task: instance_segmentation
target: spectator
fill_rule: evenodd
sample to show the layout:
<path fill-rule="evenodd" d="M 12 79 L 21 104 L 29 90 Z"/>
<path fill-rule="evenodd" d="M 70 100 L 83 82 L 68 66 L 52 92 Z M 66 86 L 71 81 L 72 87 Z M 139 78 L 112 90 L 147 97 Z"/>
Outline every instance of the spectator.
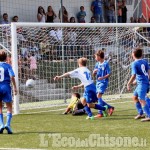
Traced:
<path fill-rule="evenodd" d="M 107 22 L 108 23 L 114 23 L 115 21 L 115 5 L 114 0 L 106 0 L 105 6 L 106 8 Z"/>
<path fill-rule="evenodd" d="M 55 22 L 54 21 L 54 20 L 57 16 L 54 11 L 53 12 L 52 6 L 48 6 L 46 16 L 46 22 L 49 23 Z"/>
<path fill-rule="evenodd" d="M 68 13 L 65 7 L 63 5 L 62 7 L 62 19 L 61 16 L 61 8 L 59 11 L 59 16 L 60 22 L 67 23 L 68 23 Z"/>
<path fill-rule="evenodd" d="M 17 30 L 17 38 L 21 41 L 27 41 L 24 37 L 22 33 L 23 31 L 22 32 L 22 27 L 18 27 Z M 12 22 L 18 22 L 19 19 L 18 16 L 14 16 L 12 19 Z"/>
<path fill-rule="evenodd" d="M 37 67 L 37 61 L 34 53 L 33 52 L 29 59 L 30 61 L 30 66 L 31 76 L 34 80 L 35 79 Z"/>
<path fill-rule="evenodd" d="M 70 23 L 76 23 L 75 18 L 76 17 L 71 17 L 70 19 Z"/>
<path fill-rule="evenodd" d="M 92 15 L 90 23 L 96 23 L 96 21 L 94 17 Z"/>
<path fill-rule="evenodd" d="M 103 0 L 95 0 L 94 2 L 93 0 L 91 7 L 91 11 L 92 11 L 94 16 L 97 23 L 102 23 L 104 19 L 103 14 L 103 7 L 102 9 L 103 5 Z"/>
<path fill-rule="evenodd" d="M 117 4 L 118 18 L 118 23 L 122 23 L 122 0 L 117 0 Z"/>
<path fill-rule="evenodd" d="M 84 6 L 82 6 L 80 7 L 80 11 L 77 15 L 78 21 L 80 23 L 85 23 L 85 19 L 86 13 L 84 10 Z"/>
<path fill-rule="evenodd" d="M 130 17 L 130 23 L 134 23 L 134 18 L 132 17 Z"/>
<path fill-rule="evenodd" d="M 8 14 L 6 13 L 4 13 L 3 16 L 2 24 L 10 24 L 10 22 L 8 20 Z"/>
<path fill-rule="evenodd" d="M 126 1 L 124 0 L 122 2 L 122 23 L 126 23 L 127 21 L 127 12 Z"/>
<path fill-rule="evenodd" d="M 38 22 L 42 22 L 45 23 L 46 17 L 45 11 L 43 7 L 41 6 L 39 6 L 38 9 L 37 18 Z"/>
<path fill-rule="evenodd" d="M 51 43 L 56 43 L 54 42 L 60 43 L 62 40 L 62 30 L 60 29 L 54 28 L 49 32 L 50 38 Z M 57 30 L 56 31 L 56 29 L 57 29 Z"/>
<path fill-rule="evenodd" d="M 12 22 L 18 22 L 18 18 L 19 20 L 18 16 L 14 16 L 12 19 Z"/>

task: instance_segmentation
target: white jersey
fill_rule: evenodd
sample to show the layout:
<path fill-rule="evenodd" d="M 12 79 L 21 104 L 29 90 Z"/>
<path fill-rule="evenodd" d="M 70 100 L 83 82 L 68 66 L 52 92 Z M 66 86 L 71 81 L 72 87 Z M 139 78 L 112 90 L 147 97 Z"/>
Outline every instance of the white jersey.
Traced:
<path fill-rule="evenodd" d="M 93 80 L 92 79 L 90 70 L 86 67 L 80 67 L 74 70 L 69 72 L 70 77 L 73 78 L 77 78 L 81 81 L 84 86 L 85 87 L 93 83 Z"/>

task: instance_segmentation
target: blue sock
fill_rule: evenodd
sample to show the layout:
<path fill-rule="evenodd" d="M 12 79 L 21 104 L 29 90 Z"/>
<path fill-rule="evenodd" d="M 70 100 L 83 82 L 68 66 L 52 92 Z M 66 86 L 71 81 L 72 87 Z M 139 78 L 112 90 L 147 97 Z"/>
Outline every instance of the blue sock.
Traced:
<path fill-rule="evenodd" d="M 106 110 L 106 108 L 98 104 L 95 104 L 95 109 L 101 110 L 104 111 Z"/>
<path fill-rule="evenodd" d="M 91 109 L 86 105 L 85 104 L 84 108 L 89 117 L 93 116 L 92 115 Z"/>
<path fill-rule="evenodd" d="M 145 99 L 148 106 L 150 109 L 150 100 L 147 96 Z"/>
<path fill-rule="evenodd" d="M 6 126 L 10 126 L 11 121 L 12 117 L 12 113 L 7 113 L 7 117 Z"/>
<path fill-rule="evenodd" d="M 3 120 L 3 114 L 0 114 L 0 126 L 3 125 L 4 125 Z"/>
<path fill-rule="evenodd" d="M 143 105 L 143 109 L 145 113 L 147 116 L 148 117 L 150 118 L 150 110 L 147 104 L 146 103 L 144 107 Z"/>
<path fill-rule="evenodd" d="M 98 105 L 99 103 L 102 107 L 103 106 L 107 105 L 109 110 L 109 108 L 114 108 L 112 106 L 108 104 L 104 101 L 103 100 L 102 98 L 98 98 Z"/>
<path fill-rule="evenodd" d="M 102 98 L 98 98 L 98 104 L 102 106 L 103 106 L 103 102 Z M 102 111 L 102 110 L 98 110 L 98 114 L 102 114 L 101 115 L 103 114 Z"/>
<path fill-rule="evenodd" d="M 143 110 L 140 102 L 137 102 L 135 105 L 139 115 L 143 115 Z"/>

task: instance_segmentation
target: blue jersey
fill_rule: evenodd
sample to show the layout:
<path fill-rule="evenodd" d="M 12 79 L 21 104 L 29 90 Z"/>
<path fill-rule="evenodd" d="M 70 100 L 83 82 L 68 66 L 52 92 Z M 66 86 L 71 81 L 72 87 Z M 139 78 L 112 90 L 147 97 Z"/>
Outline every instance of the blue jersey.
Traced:
<path fill-rule="evenodd" d="M 14 77 L 15 75 L 12 69 L 11 65 L 8 64 L 3 62 L 0 62 L 0 98 L 1 98 L 0 100 L 3 100 L 3 102 L 10 102 L 12 101 L 11 88 L 10 84 L 11 80 L 11 77 Z"/>
<path fill-rule="evenodd" d="M 131 64 L 132 74 L 132 75 L 136 75 L 136 78 L 137 84 L 149 84 L 149 80 L 148 75 L 149 66 L 147 61 L 143 59 L 139 59 L 141 60 L 136 60 Z"/>
<path fill-rule="evenodd" d="M 15 76 L 15 75 L 12 69 L 11 65 L 8 64 L 4 62 L 0 62 L 0 85 L 9 84 L 10 84 L 11 80 L 10 78 L 14 76 Z"/>
<path fill-rule="evenodd" d="M 97 73 L 96 74 L 97 84 L 99 82 L 104 83 L 108 83 L 108 78 L 102 80 L 98 80 L 99 77 L 103 77 L 111 73 L 109 65 L 110 64 L 106 61 L 102 62 L 104 63 L 97 62 L 94 69 L 98 69 Z"/>
<path fill-rule="evenodd" d="M 94 7 L 94 15 L 101 15 L 102 13 L 102 4 L 103 4 L 102 0 L 96 0 L 92 2 L 92 6 Z"/>

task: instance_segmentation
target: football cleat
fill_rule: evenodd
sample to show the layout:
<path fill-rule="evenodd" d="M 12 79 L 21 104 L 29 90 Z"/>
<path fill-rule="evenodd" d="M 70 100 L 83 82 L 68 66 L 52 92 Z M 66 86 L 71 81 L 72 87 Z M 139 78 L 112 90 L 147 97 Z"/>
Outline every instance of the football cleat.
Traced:
<path fill-rule="evenodd" d="M 5 130 L 6 129 L 8 134 L 13 134 L 12 130 L 10 126 L 5 126 Z"/>

